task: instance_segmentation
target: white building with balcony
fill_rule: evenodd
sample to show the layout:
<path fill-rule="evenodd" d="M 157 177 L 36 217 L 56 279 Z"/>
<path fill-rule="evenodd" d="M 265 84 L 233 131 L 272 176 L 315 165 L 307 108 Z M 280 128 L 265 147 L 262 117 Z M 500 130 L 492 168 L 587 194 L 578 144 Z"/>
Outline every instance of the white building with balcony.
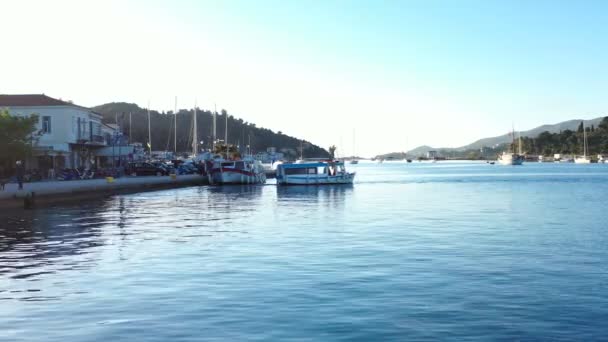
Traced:
<path fill-rule="evenodd" d="M 37 168 L 43 171 L 51 168 L 58 169 L 65 168 L 88 167 L 99 162 L 95 152 L 109 145 L 104 134 L 114 129 L 103 124 L 101 114 L 95 112 L 88 108 L 76 105 L 72 103 L 49 97 L 43 94 L 33 94 L 31 95 L 0 95 L 0 108 L 6 108 L 11 115 L 28 116 L 34 114 L 38 115 L 39 119 L 34 136 L 33 157 L 26 160 L 26 167 L 30 169 Z"/>

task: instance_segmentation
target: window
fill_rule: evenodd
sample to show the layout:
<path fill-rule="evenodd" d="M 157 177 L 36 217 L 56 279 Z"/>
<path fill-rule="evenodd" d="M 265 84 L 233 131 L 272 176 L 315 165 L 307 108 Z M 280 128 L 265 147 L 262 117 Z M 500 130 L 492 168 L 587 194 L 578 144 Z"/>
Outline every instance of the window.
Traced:
<path fill-rule="evenodd" d="M 49 116 L 43 116 L 42 119 L 42 129 L 43 133 L 48 134 L 52 133 L 51 132 L 51 117 Z"/>

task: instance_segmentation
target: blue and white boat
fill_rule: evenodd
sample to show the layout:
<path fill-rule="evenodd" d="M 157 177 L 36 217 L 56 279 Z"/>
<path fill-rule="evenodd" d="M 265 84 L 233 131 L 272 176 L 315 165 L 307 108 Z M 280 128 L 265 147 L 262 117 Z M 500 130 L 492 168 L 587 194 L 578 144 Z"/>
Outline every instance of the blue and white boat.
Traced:
<path fill-rule="evenodd" d="M 308 159 L 306 160 L 300 160 L 295 163 L 286 163 L 278 165 L 276 172 L 277 185 L 317 185 L 340 184 L 353 184 L 356 172 L 347 172 L 343 161 L 332 160 L 328 159 Z"/>

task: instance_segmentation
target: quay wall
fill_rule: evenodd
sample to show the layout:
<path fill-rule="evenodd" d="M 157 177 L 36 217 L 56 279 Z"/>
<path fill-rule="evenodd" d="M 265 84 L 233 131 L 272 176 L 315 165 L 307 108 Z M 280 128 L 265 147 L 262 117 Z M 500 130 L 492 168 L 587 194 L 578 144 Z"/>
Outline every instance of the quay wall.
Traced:
<path fill-rule="evenodd" d="M 6 184 L 4 190 L 0 190 L 0 209 L 20 206 L 23 207 L 25 201 L 32 197 L 32 192 L 34 195 L 34 203 L 50 203 L 58 201 L 72 200 L 91 199 L 126 192 L 135 192 L 152 190 L 164 188 L 174 188 L 207 184 L 207 177 L 199 175 L 178 175 L 174 178 L 167 176 L 154 176 L 124 177 L 113 179 L 112 183 L 105 179 L 57 181 L 24 183 L 22 190 L 18 190 L 18 186 L 14 183 Z"/>

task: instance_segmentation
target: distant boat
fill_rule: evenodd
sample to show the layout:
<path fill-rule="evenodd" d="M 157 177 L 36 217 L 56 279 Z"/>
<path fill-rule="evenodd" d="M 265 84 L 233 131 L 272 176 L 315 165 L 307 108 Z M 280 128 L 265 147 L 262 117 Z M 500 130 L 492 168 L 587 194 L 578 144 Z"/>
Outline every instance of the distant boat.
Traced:
<path fill-rule="evenodd" d="M 573 161 L 577 164 L 590 164 L 591 162 L 591 158 L 587 156 L 587 152 L 588 148 L 587 143 L 587 139 L 586 130 L 584 126 L 584 122 L 582 122 L 583 128 L 583 156 L 576 157 Z"/>
<path fill-rule="evenodd" d="M 525 159 L 522 153 L 521 135 L 520 134 L 519 139 L 518 145 L 519 145 L 518 149 L 518 153 L 511 152 L 512 148 L 509 146 L 509 151 L 505 151 L 500 155 L 498 156 L 497 161 L 502 165 L 522 165 Z M 515 133 L 513 129 L 512 133 L 513 137 L 513 144 L 515 141 Z"/>
<path fill-rule="evenodd" d="M 412 161 L 412 159 L 406 159 L 407 163 L 411 163 Z"/>
<path fill-rule="evenodd" d="M 326 159 L 311 159 L 307 160 L 303 160 L 299 163 L 286 163 L 278 165 L 276 173 L 277 185 L 320 185 L 343 184 L 353 184 L 356 172 L 347 172 L 345 168 L 344 162 L 336 160 Z"/>
<path fill-rule="evenodd" d="M 356 159 L 351 159 L 349 163 L 351 164 L 355 164 L 355 165 L 359 163 L 360 162 Z"/>

